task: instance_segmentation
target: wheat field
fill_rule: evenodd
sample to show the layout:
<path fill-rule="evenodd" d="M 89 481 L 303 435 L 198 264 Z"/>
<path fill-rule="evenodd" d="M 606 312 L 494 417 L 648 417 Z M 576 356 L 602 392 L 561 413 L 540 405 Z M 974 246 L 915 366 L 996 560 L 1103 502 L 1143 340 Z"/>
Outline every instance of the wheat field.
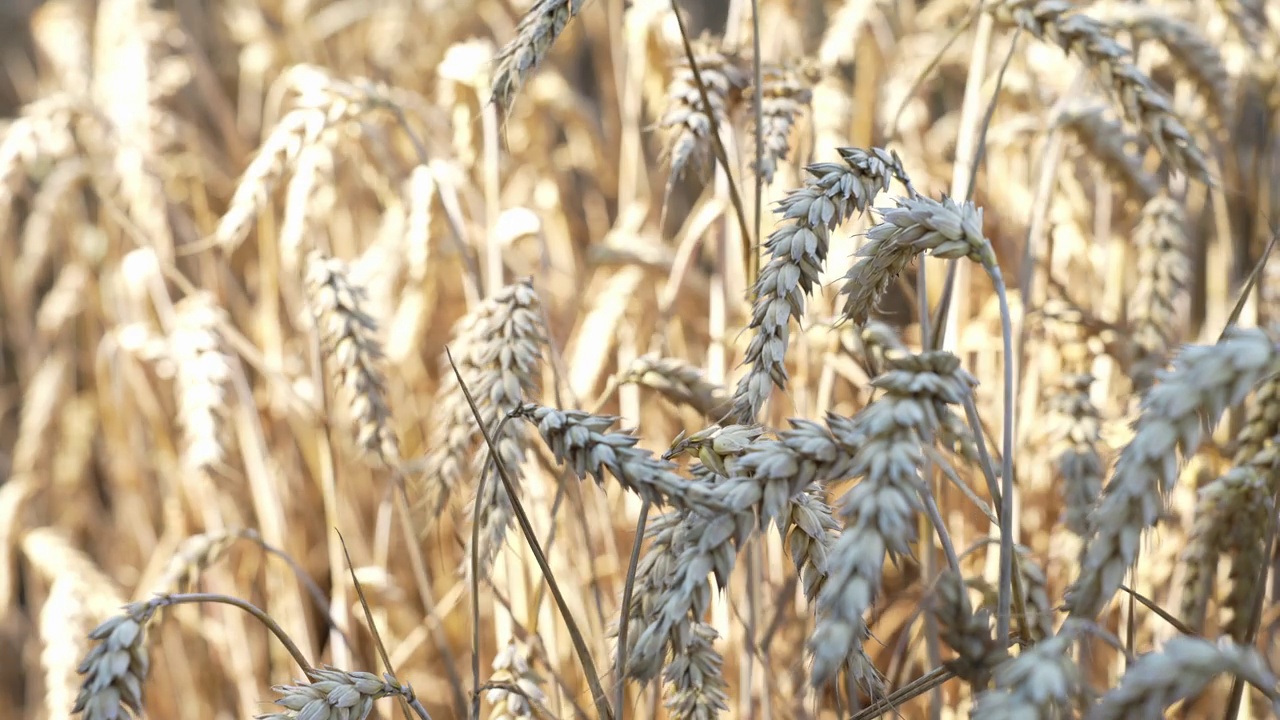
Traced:
<path fill-rule="evenodd" d="M 486 718 L 840 719 L 1265 718 L 1280 714 L 1280 324 L 1280 263 L 1267 261 L 1280 229 L 1280 2 L 1262 1 L 889 0 L 4 0 L 0 19 L 0 720 Z"/>

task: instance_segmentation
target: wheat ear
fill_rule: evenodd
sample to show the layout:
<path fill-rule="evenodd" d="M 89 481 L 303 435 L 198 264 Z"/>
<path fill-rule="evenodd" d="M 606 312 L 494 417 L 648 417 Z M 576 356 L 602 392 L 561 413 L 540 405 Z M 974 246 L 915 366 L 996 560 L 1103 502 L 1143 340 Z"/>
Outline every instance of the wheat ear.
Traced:
<path fill-rule="evenodd" d="M 1192 629 L 1198 631 L 1203 628 L 1220 554 L 1231 553 L 1237 557 L 1232 567 L 1248 565 L 1250 550 L 1261 546 L 1262 534 L 1259 528 L 1264 527 L 1273 503 L 1265 481 L 1250 467 L 1236 467 L 1199 490 L 1194 525 L 1183 557 L 1186 569 L 1180 612 L 1182 619 Z M 1227 603 L 1236 607 L 1247 606 L 1252 600 L 1253 582 L 1237 583 L 1232 588 L 1246 586 L 1239 595 L 1247 599 L 1243 602 Z M 1256 571 L 1257 565 L 1245 569 Z"/>
<path fill-rule="evenodd" d="M 535 717 L 534 708 L 540 708 L 546 703 L 546 696 L 541 686 L 543 681 L 530 665 L 528 649 L 512 640 L 497 655 L 493 661 L 489 682 L 495 686 L 485 692 L 485 699 L 491 706 L 489 720 L 512 720 Z"/>
<path fill-rule="evenodd" d="M 840 498 L 838 508 L 845 525 L 828 561 L 830 576 L 818 599 L 819 615 L 809 645 L 814 658 L 811 678 L 816 686 L 830 682 L 847 658 L 854 656 L 871 633 L 863 617 L 879 593 L 885 559 L 909 555 L 921 504 L 919 494 L 927 491 L 919 474 L 924 461 L 924 438 L 936 436 L 939 425 L 937 405 L 963 403 L 977 381 L 960 367 L 959 359 L 949 353 L 932 352 L 919 355 L 895 356 L 889 362 L 889 370 L 872 383 L 886 394 L 854 416 L 855 434 L 861 437 L 849 471 L 862 480 Z M 876 675 L 873 668 L 850 667 L 854 677 L 868 687 L 874 687 Z"/>
<path fill-rule="evenodd" d="M 1178 306 L 1190 283 L 1192 270 L 1188 250 L 1189 242 L 1185 233 L 1185 217 L 1179 204 L 1166 194 L 1157 194 L 1144 205 L 1140 222 L 1135 233 L 1135 243 L 1138 248 L 1138 281 L 1129 304 L 1129 318 L 1137 356 L 1130 372 L 1138 389 L 1145 390 L 1153 380 L 1155 371 L 1164 366 L 1169 350 L 1176 342 L 1182 321 Z"/>
<path fill-rule="evenodd" d="M 274 701 L 283 711 L 255 716 L 260 720 L 365 720 L 372 710 L 374 701 L 384 697 L 399 696 L 412 699 L 412 692 L 389 676 L 382 678 L 367 672 L 350 672 L 331 667 L 312 669 L 309 674 L 311 681 L 294 685 L 278 685 L 271 689 L 282 697 Z"/>
<path fill-rule="evenodd" d="M 312 251 L 308 256 L 305 282 L 312 313 L 316 323 L 323 351 L 329 360 L 336 383 L 349 397 L 350 411 L 355 423 L 357 445 L 366 453 L 388 467 L 396 467 L 399 462 L 399 447 L 387 401 L 388 395 L 384 377 L 379 367 L 383 358 L 375 320 L 363 310 L 365 290 L 350 281 L 348 266 L 340 260 Z"/>
<path fill-rule="evenodd" d="M 491 101 L 495 103 L 500 113 L 504 115 L 509 112 L 512 102 L 528 78 L 544 59 L 569 22 L 579 14 L 585 0 L 539 0 L 531 6 L 518 25 L 516 37 L 501 48 L 496 57 L 491 87 Z"/>
<path fill-rule="evenodd" d="M 1241 646 L 1225 639 L 1215 642 L 1208 639 L 1188 636 L 1179 636 L 1172 639 L 1159 651 L 1146 654 L 1139 658 L 1122 677 L 1118 686 L 1106 693 L 1086 715 L 1086 720 L 1118 720 L 1137 717 L 1163 717 L 1165 710 L 1180 700 L 1193 697 L 1218 675 L 1225 673 L 1234 675 L 1258 688 L 1272 702 L 1272 713 L 1280 715 L 1280 694 L 1277 690 L 1277 679 L 1259 653 L 1252 647 Z"/>
<path fill-rule="evenodd" d="M 1057 634 L 1024 650 L 1016 657 L 1005 660 L 994 672 L 994 688 L 980 693 L 976 696 L 971 716 L 988 720 L 1019 720 L 1025 718 L 1044 718 L 1069 717 L 1072 702 L 1083 695 L 1085 687 L 1078 668 L 1070 655 L 1072 645 L 1081 633 L 1081 628 L 1074 624 L 1064 624 Z"/>
<path fill-rule="evenodd" d="M 786 160 L 790 152 L 790 139 L 795 122 L 809 107 L 812 100 L 812 91 L 801 74 L 794 68 L 767 63 L 762 70 L 762 82 L 760 88 L 762 107 L 762 119 L 761 130 L 764 146 L 764 153 L 755 160 L 754 167 L 765 183 L 772 183 L 779 162 Z M 755 132 L 752 125 L 748 132 Z"/>
<path fill-rule="evenodd" d="M 1072 617 L 1094 618 L 1120 587 L 1123 575 L 1135 561 L 1141 533 L 1159 523 L 1164 498 L 1177 478 L 1178 454 L 1186 456 L 1196 451 L 1205 423 L 1214 424 L 1226 408 L 1239 404 L 1259 379 L 1276 370 L 1276 348 L 1261 330 L 1231 327 L 1216 346 L 1186 346 L 1177 359 L 1172 371 L 1157 374 L 1159 381 L 1143 399 L 1133 438 L 1120 454 L 1112 476 L 1089 520 L 1090 530 L 1083 553 L 1079 575 L 1067 594 L 1067 605 Z"/>
<path fill-rule="evenodd" d="M 1078 535 L 1086 534 L 1088 515 L 1101 491 L 1104 471 L 1103 462 L 1098 449 L 1101 431 L 1098 411 L 1089 396 L 1089 391 L 1094 379 L 1088 375 L 1068 375 L 1061 378 L 1049 400 L 1047 423 L 1052 445 L 1050 451 L 1064 503 L 1063 520 L 1067 528 Z"/>
<path fill-rule="evenodd" d="M 1159 192 L 1161 186 L 1155 177 L 1143 167 L 1140 154 L 1132 146 L 1136 146 L 1136 139 L 1127 134 L 1120 122 L 1108 117 L 1105 106 L 1080 104 L 1066 107 L 1056 116 L 1056 122 L 1070 132 L 1076 139 L 1102 167 L 1110 178 L 1122 188 L 1125 196 L 1144 202 Z"/>
<path fill-rule="evenodd" d="M 730 116 L 748 82 L 748 78 L 737 57 L 725 52 L 711 37 L 703 37 L 693 44 L 694 58 L 710 107 L 709 113 L 702 103 L 702 92 L 687 59 L 683 57 L 674 72 L 666 92 L 666 108 L 657 125 L 663 130 L 663 154 L 670 166 L 670 183 L 684 175 L 690 167 L 705 169 L 712 156 L 712 115 L 717 127 L 728 127 Z"/>
<path fill-rule="evenodd" d="M 981 209 L 969 202 L 959 204 L 946 196 L 940 201 L 920 196 L 898 199 L 898 207 L 882 211 L 882 222 L 867 232 L 868 241 L 856 253 L 861 259 L 847 272 L 841 292 L 846 298 L 842 315 L 859 326 L 865 323 L 888 286 L 919 254 L 927 252 L 935 257 L 948 259 L 967 258 L 985 267 L 996 265 L 993 250 L 983 234 Z"/>
<path fill-rule="evenodd" d="M 509 284 L 461 318 L 454 327 L 451 354 L 467 386 L 472 389 L 486 427 L 491 428 L 508 413 L 518 408 L 524 397 L 535 393 L 542 349 L 546 341 L 537 295 L 528 279 Z M 460 384 L 445 381 L 435 395 L 436 420 L 431 427 L 426 471 L 414 479 L 415 493 L 421 497 L 420 505 L 426 508 L 422 530 L 427 530 L 463 480 L 486 467 L 487 453 L 479 450 L 480 434 Z M 500 437 L 495 437 L 508 471 L 518 474 L 524 446 L 519 424 L 507 422 Z M 498 492 L 494 478 L 490 478 L 488 497 L 481 504 L 510 518 L 509 500 Z M 496 507 L 495 501 L 507 503 L 502 510 Z"/>
<path fill-rule="evenodd" d="M 867 211 L 879 193 L 887 189 L 892 178 L 909 182 L 897 157 L 882 149 L 840 148 L 841 163 L 820 163 L 808 166 L 805 186 L 788 193 L 776 210 L 782 217 L 782 224 L 770 234 L 764 245 L 772 258 L 763 268 L 753 290 L 755 299 L 749 326 L 753 332 L 744 360 L 751 368 L 737 385 L 734 396 L 734 417 L 737 422 L 751 422 L 760 414 L 774 386 L 785 390 L 788 378 L 785 362 L 790 336 L 790 320 L 800 321 L 804 314 L 806 299 L 812 292 L 825 265 L 831 231 L 858 213 Z"/>
<path fill-rule="evenodd" d="M 1176 115 L 1168 97 L 1129 59 L 1130 53 L 1114 39 L 1114 29 L 1092 17 L 1074 10 L 1075 6 L 1067 0 L 1003 0 L 990 7 L 994 17 L 1001 24 L 1021 28 L 1035 37 L 1052 42 L 1068 53 L 1075 54 L 1115 98 L 1127 119 L 1142 129 L 1146 137 L 1173 167 L 1199 179 L 1210 181 L 1204 158 L 1188 131 Z"/>
<path fill-rule="evenodd" d="M 967 587 L 962 577 L 952 570 L 946 570 L 939 576 L 928 606 L 938 621 L 941 639 L 958 655 L 945 666 L 975 688 L 985 688 L 991 673 L 1007 656 L 1007 652 L 996 643 L 990 622 L 990 612 L 984 609 L 975 612 L 969 600 Z"/>

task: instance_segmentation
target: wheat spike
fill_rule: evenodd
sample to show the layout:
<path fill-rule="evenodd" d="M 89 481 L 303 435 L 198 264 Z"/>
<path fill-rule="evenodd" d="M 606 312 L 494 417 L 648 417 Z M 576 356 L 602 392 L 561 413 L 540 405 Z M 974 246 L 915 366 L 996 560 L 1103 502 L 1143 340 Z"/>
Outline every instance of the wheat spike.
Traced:
<path fill-rule="evenodd" d="M 1188 346 L 1181 352 L 1172 371 L 1157 374 L 1159 382 L 1144 396 L 1133 439 L 1121 452 L 1109 483 L 1091 515 L 1079 575 L 1067 594 L 1067 605 L 1072 617 L 1095 617 L 1119 588 L 1123 576 L 1135 560 L 1141 533 L 1157 524 L 1162 513 L 1162 500 L 1177 478 L 1178 456 L 1195 452 L 1206 420 L 1214 424 L 1225 409 L 1240 403 L 1260 378 L 1276 370 L 1276 351 L 1268 336 L 1257 330 L 1230 328 L 1218 344 L 1210 346 Z"/>
<path fill-rule="evenodd" d="M 805 186 L 790 192 L 779 204 L 777 211 L 782 217 L 782 225 L 771 233 L 764 245 L 772 258 L 762 269 L 753 291 L 755 296 L 750 324 L 753 333 L 744 361 L 751 366 L 748 374 L 740 380 L 734 394 L 734 416 L 737 422 L 752 422 L 759 414 L 769 397 L 773 385 L 785 390 L 788 378 L 785 362 L 790 336 L 790 320 L 802 321 L 807 296 L 812 293 L 825 264 L 831 232 L 854 215 L 867 210 L 880 192 L 887 190 L 891 179 L 910 182 L 896 157 L 881 149 L 840 148 L 841 163 L 820 163 L 808 166 Z"/>
<path fill-rule="evenodd" d="M 376 334 L 376 322 L 363 309 L 365 290 L 349 281 L 347 264 L 313 250 L 307 258 L 306 288 L 323 349 L 331 365 L 331 371 L 338 386 L 348 395 L 349 407 L 356 429 L 356 442 L 360 449 L 388 467 L 397 467 L 399 460 L 399 447 L 387 401 L 387 388 L 379 366 L 383 356 Z"/>
<path fill-rule="evenodd" d="M 1066 52 L 1075 54 L 1115 98 L 1127 119 L 1142 129 L 1146 137 L 1173 167 L 1201 180 L 1211 182 L 1203 156 L 1189 133 L 1175 113 L 1167 96 L 1129 60 L 1129 52 L 1114 39 L 1114 29 L 1090 16 L 1073 10 L 1074 6 L 1066 0 L 1003 0 L 990 7 L 995 19 L 1003 25 L 1019 27 L 1034 36 L 1054 43 Z"/>

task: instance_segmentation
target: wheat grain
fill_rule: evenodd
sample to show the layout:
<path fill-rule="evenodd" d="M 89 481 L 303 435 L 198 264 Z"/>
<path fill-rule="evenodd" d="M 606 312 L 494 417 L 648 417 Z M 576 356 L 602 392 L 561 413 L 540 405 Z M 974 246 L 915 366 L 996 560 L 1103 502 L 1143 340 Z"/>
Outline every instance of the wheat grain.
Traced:
<path fill-rule="evenodd" d="M 772 259 L 763 267 L 753 290 L 755 300 L 749 325 L 753 334 L 744 359 L 751 369 L 738 383 L 734 396 L 734 416 L 737 422 L 750 422 L 758 416 L 769 396 L 773 385 L 785 390 L 788 378 L 784 362 L 790 338 L 789 321 L 802 319 L 807 296 L 811 294 L 824 267 L 832 231 L 857 213 L 867 211 L 879 193 L 887 189 L 892 178 L 909 182 L 896 157 L 881 149 L 840 148 L 839 152 L 844 163 L 819 163 L 808 166 L 805 186 L 790 192 L 780 203 L 777 212 L 782 216 L 783 224 L 771 234 L 764 244 Z"/>
<path fill-rule="evenodd" d="M 1091 516 L 1079 574 L 1068 593 L 1067 605 L 1072 617 L 1095 617 L 1119 588 L 1122 577 L 1135 560 L 1141 533 L 1159 523 L 1163 495 L 1168 493 L 1176 479 L 1179 452 L 1184 456 L 1196 451 L 1205 422 L 1214 423 L 1224 410 L 1240 402 L 1260 378 L 1275 371 L 1276 352 L 1270 339 L 1259 330 L 1230 328 L 1218 344 L 1210 346 L 1188 346 L 1179 354 L 1172 371 L 1158 374 L 1159 382 L 1144 396 L 1133 439 L 1120 453 L 1114 472 Z"/>

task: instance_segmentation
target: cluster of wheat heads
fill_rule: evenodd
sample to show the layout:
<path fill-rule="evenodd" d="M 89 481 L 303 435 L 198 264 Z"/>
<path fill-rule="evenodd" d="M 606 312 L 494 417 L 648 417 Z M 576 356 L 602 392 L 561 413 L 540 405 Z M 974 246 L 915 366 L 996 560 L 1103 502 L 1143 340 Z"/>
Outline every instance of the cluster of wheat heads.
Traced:
<path fill-rule="evenodd" d="M 43 0 L 0 9 L 5 81 L 0 82 L 0 651 L 0 718 L 602 718 L 1268 718 L 1280 709 L 1275 567 L 1280 480 L 1280 264 L 1266 262 L 1279 203 L 1280 15 L 1273 3 L 860 0 L 409 1 L 249 0 L 159 5 L 131 0 Z"/>

